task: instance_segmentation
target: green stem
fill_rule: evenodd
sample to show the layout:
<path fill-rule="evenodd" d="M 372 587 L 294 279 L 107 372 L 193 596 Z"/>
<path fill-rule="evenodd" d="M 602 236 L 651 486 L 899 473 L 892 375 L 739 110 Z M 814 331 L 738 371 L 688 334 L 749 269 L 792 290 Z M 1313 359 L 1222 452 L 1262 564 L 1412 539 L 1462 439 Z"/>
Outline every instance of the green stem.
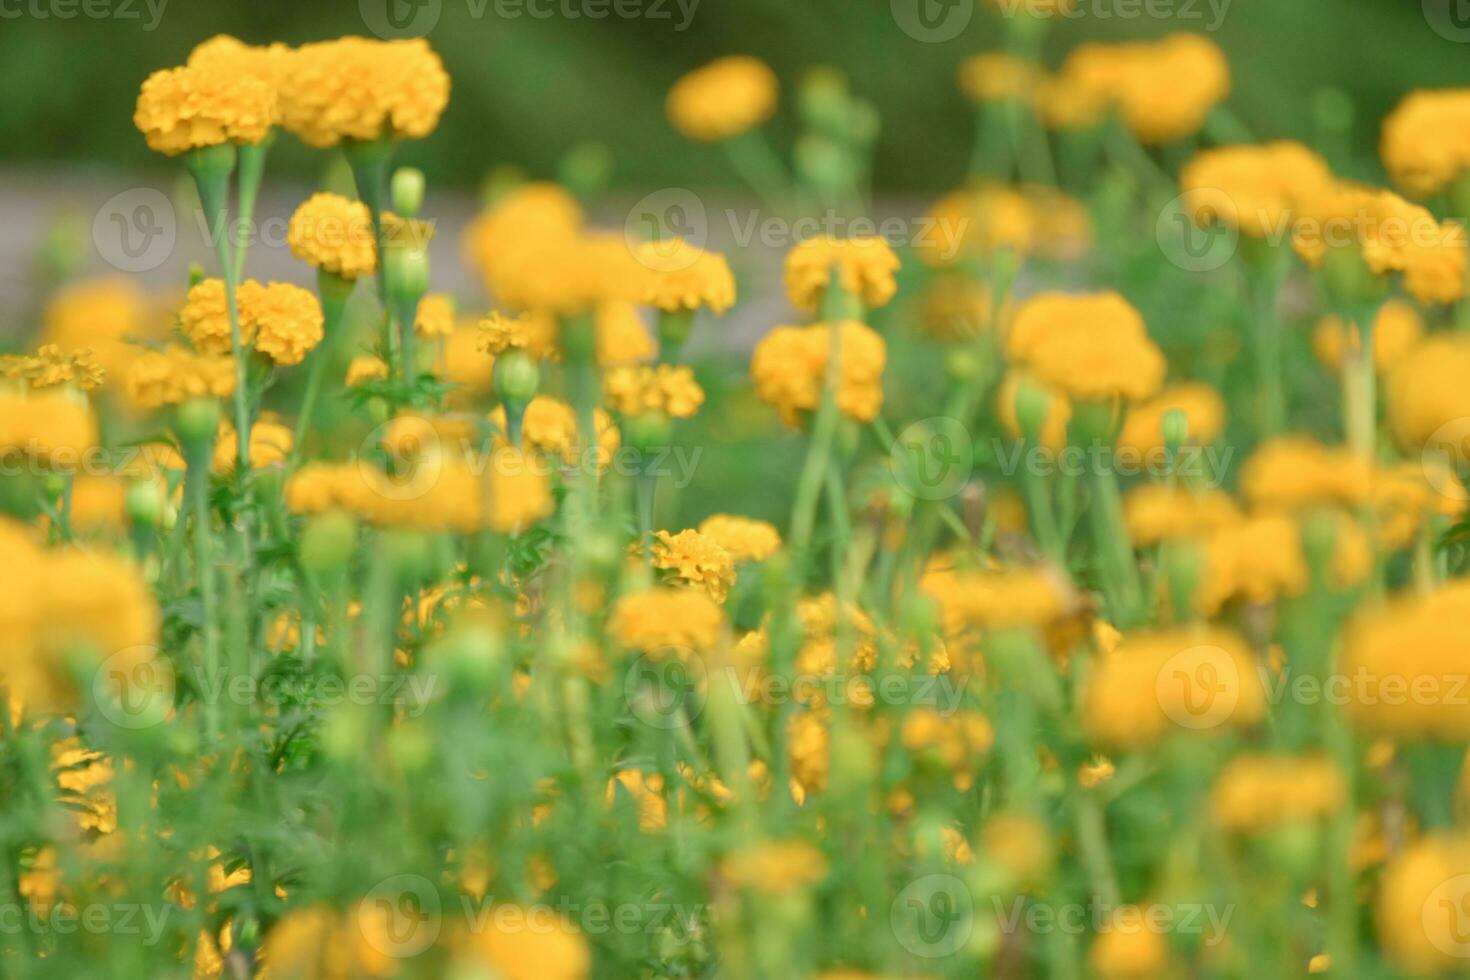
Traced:
<path fill-rule="evenodd" d="M 251 225 L 263 173 L 265 159 L 273 137 L 273 132 L 260 143 L 241 145 L 238 155 L 238 220 L 233 271 L 236 282 L 241 281 L 252 232 Z"/>
<path fill-rule="evenodd" d="M 1110 467 L 1100 465 L 1089 470 L 1092 494 L 1089 512 L 1102 575 L 1102 586 L 1113 624 L 1122 630 L 1137 625 L 1143 620 L 1144 604 L 1143 595 L 1131 544 L 1127 533 L 1120 494 L 1115 474 Z"/>
<path fill-rule="evenodd" d="M 216 569 L 212 554 L 209 499 L 209 482 L 212 457 L 212 440 L 206 439 L 187 447 L 186 492 L 194 523 L 194 545 L 201 606 L 201 628 L 203 640 L 203 660 L 206 688 L 212 692 L 219 681 L 220 654 L 216 606 L 215 581 Z M 218 736 L 218 707 L 211 693 L 203 704 L 206 732 L 211 744 Z"/>
<path fill-rule="evenodd" d="M 752 130 L 723 142 L 728 158 L 738 174 L 756 193 L 767 207 L 779 213 L 786 213 L 792 199 L 792 182 L 784 165 L 767 139 L 759 130 Z"/>

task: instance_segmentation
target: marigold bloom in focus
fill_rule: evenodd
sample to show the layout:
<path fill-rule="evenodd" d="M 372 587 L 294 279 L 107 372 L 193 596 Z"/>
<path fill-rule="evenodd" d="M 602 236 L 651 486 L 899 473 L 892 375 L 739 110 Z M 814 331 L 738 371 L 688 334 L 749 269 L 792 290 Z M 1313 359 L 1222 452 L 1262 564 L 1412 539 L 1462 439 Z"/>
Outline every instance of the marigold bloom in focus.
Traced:
<path fill-rule="evenodd" d="M 265 138 L 276 115 L 276 92 L 261 79 L 212 65 L 195 65 L 155 71 L 142 83 L 133 120 L 152 150 L 172 156 L 191 150 L 229 143 L 256 144 Z"/>
<path fill-rule="evenodd" d="M 323 315 L 317 296 L 306 289 L 287 283 L 261 284 L 253 280 L 247 280 L 239 285 L 236 296 L 241 343 L 268 357 L 275 364 L 285 366 L 298 364 L 323 338 Z M 231 353 L 231 332 L 224 280 L 204 279 L 191 288 L 180 316 L 181 329 L 196 351 L 205 356 L 225 356 Z"/>
<path fill-rule="evenodd" d="M 837 266 L 841 287 L 860 300 L 867 310 L 885 306 L 898 289 L 895 276 L 899 268 L 899 260 L 885 239 L 875 236 L 844 238 L 821 236 L 802 241 L 786 257 L 785 277 L 789 299 L 797 309 L 813 313 L 818 311 L 830 283 L 833 267 Z"/>
<path fill-rule="evenodd" d="M 787 425 L 799 426 L 805 414 L 816 410 L 820 402 L 832 345 L 832 332 L 826 323 L 803 327 L 779 326 L 759 341 L 752 355 L 750 370 L 759 398 L 776 408 Z M 838 356 L 841 369 L 836 402 L 843 413 L 856 421 L 869 422 L 876 416 L 883 402 L 882 375 L 886 359 L 886 346 L 881 336 L 865 325 L 851 321 L 839 324 Z"/>
<path fill-rule="evenodd" d="M 764 122 L 774 114 L 777 102 L 778 84 L 775 74 L 762 62 L 749 56 L 727 56 L 680 77 L 667 96 L 666 112 L 672 125 L 687 138 L 708 142 L 723 140 L 739 135 Z"/>
<path fill-rule="evenodd" d="M 698 531 L 690 529 L 674 533 L 665 530 L 655 531 L 650 558 L 653 568 L 665 572 L 665 581 L 703 589 L 715 602 L 723 604 L 735 579 L 734 561 L 730 553 L 714 540 Z"/>
<path fill-rule="evenodd" d="M 387 138 L 421 138 L 432 132 L 449 100 L 450 80 L 438 56 L 423 38 L 383 41 L 352 36 L 304 45 L 291 54 L 287 75 L 280 92 L 282 124 L 309 145 L 320 148 L 336 146 L 344 140 L 371 141 Z"/>
<path fill-rule="evenodd" d="M 289 221 L 287 232 L 287 243 L 296 257 L 316 268 L 350 280 L 373 274 L 377 266 L 376 238 L 369 210 L 364 203 L 327 192 L 318 192 L 299 205 Z"/>

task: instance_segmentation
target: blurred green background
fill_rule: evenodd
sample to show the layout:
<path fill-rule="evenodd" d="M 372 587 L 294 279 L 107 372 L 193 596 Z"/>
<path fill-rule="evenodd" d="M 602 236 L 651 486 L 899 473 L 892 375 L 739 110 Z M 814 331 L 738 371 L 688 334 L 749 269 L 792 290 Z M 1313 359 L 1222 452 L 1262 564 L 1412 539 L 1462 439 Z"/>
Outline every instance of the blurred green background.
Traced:
<path fill-rule="evenodd" d="M 510 16 L 492 0 L 417 0 L 439 6 L 430 38 L 455 80 L 452 101 L 436 136 L 408 149 L 402 159 L 422 166 L 438 186 L 472 186 L 493 166 L 511 163 L 538 177 L 552 174 L 563 152 L 580 140 L 601 141 L 615 154 L 614 187 L 669 186 L 705 174 L 703 185 L 735 182 L 715 148 L 690 145 L 673 134 L 662 114 L 663 93 L 679 74 L 724 53 L 753 53 L 772 63 L 789 91 L 805 68 L 827 64 L 845 70 L 857 92 L 878 104 L 884 124 L 876 175 L 879 190 L 927 192 L 953 185 L 961 172 L 971 139 L 971 115 L 953 83 L 958 64 L 971 53 L 1000 47 L 1002 19 L 982 6 L 959 37 L 942 43 L 917 42 L 898 27 L 888 0 L 699 0 L 685 31 L 677 3 L 660 0 L 662 17 L 637 19 Z M 209 0 L 28 0 L 5 0 L 0 11 L 0 137 L 9 164 L 63 163 L 175 172 L 149 152 L 130 122 L 138 85 L 150 70 L 180 63 L 198 41 L 223 31 L 252 42 L 300 42 L 369 31 L 363 15 L 396 0 L 257 0 L 232 4 Z M 1258 137 L 1312 136 L 1314 94 L 1327 86 L 1345 90 L 1357 108 L 1357 149 L 1371 154 L 1383 116 L 1408 88 L 1462 84 L 1470 45 L 1449 41 L 1430 28 L 1418 0 L 1232 0 L 1213 36 L 1229 54 L 1236 79 L 1230 106 Z M 1059 22 L 1047 40 L 1046 61 L 1053 66 L 1080 40 L 1155 36 L 1177 30 L 1202 30 L 1215 16 L 1205 0 L 1082 0 L 1083 16 Z M 286 138 L 273 154 L 272 171 L 310 175 L 320 161 Z M 1140 15 L 1163 4 L 1176 12 L 1168 19 Z"/>

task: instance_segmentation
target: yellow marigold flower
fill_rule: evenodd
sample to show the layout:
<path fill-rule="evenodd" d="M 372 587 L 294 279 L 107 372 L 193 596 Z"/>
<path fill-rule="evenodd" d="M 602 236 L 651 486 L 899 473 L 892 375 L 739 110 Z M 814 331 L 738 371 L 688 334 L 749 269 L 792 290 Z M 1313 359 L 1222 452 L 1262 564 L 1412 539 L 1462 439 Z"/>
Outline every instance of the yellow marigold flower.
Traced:
<path fill-rule="evenodd" d="M 1470 337 L 1460 333 L 1433 335 L 1402 358 L 1389 375 L 1386 396 L 1387 418 L 1397 441 L 1409 453 L 1420 453 L 1428 450 L 1447 451 L 1458 461 L 1467 430 L 1465 419 L 1470 418 L 1470 386 L 1465 383 L 1470 371 Z"/>
<path fill-rule="evenodd" d="M 1394 298 L 1385 302 L 1375 318 L 1372 331 L 1375 368 L 1379 373 L 1387 373 L 1419 344 L 1424 332 L 1423 320 L 1416 308 L 1410 303 Z M 1361 338 L 1356 325 L 1345 326 L 1340 317 L 1330 313 L 1318 322 L 1313 335 L 1313 349 L 1319 361 L 1332 372 L 1340 372 L 1361 354 Z"/>
<path fill-rule="evenodd" d="M 1089 84 L 1076 72 L 1064 71 L 1054 75 L 1045 75 L 1037 83 L 1035 102 L 1038 115 L 1044 125 L 1051 130 L 1067 131 L 1088 129 L 1101 125 L 1107 116 L 1109 101 L 1105 92 Z"/>
<path fill-rule="evenodd" d="M 1242 519 L 1239 509 L 1228 493 L 1214 489 L 1193 490 L 1185 487 L 1151 483 L 1139 486 L 1129 491 L 1124 500 L 1124 512 L 1130 538 L 1136 547 L 1149 547 L 1164 541 L 1207 537 L 1220 530 L 1236 526 Z"/>
<path fill-rule="evenodd" d="M 43 344 L 31 355 L 14 355 L 0 356 L 0 377 L 22 381 L 32 390 L 72 386 L 85 392 L 99 388 L 105 379 L 105 373 L 88 349 L 64 350 L 55 344 Z"/>
<path fill-rule="evenodd" d="M 1002 52 L 992 52 L 973 56 L 962 63 L 959 73 L 959 86 L 963 94 L 973 102 L 1029 102 L 1033 97 L 1042 72 L 1035 62 Z"/>
<path fill-rule="evenodd" d="M 1042 446 L 1053 451 L 1059 451 L 1067 445 L 1072 406 L 1069 399 L 1031 378 L 1026 372 L 1013 369 L 1007 372 L 997 389 L 996 402 L 996 414 L 1004 430 L 1013 438 L 1021 439 L 1024 435 L 1017 412 L 1016 401 L 1023 385 L 1030 386 L 1048 397 L 1046 414 L 1040 426 L 1039 438 Z"/>
<path fill-rule="evenodd" d="M 1241 487 L 1244 495 L 1253 506 L 1292 509 L 1334 504 L 1355 507 L 1367 501 L 1372 488 L 1373 476 L 1371 463 L 1344 447 L 1327 447 L 1308 437 L 1282 436 L 1267 441 L 1258 447 L 1241 471 Z"/>
<path fill-rule="evenodd" d="M 129 365 L 145 349 L 135 342 L 165 337 L 173 322 L 173 309 L 163 310 L 130 278 L 115 276 L 83 280 L 60 290 L 50 298 L 43 313 L 39 342 L 58 346 L 64 349 L 89 349 L 105 373 L 104 382 L 108 387 L 121 386 Z"/>
<path fill-rule="evenodd" d="M 1063 617 L 1077 604 L 1077 598 L 1070 584 L 1062 573 L 1046 567 L 992 571 L 965 570 L 931 567 L 920 579 L 920 589 L 939 605 L 947 635 L 966 628 L 1003 629 L 1022 627 L 1043 627 Z"/>
<path fill-rule="evenodd" d="M 438 371 L 444 379 L 457 387 L 450 394 L 451 405 L 473 400 L 476 394 L 490 391 L 493 386 L 494 358 L 486 353 L 483 346 L 485 338 L 476 320 L 461 319 L 456 328 L 444 341 L 444 348 L 438 360 Z"/>
<path fill-rule="evenodd" d="M 260 469 L 283 463 L 293 447 L 293 429 L 267 417 L 256 421 L 250 428 L 249 462 L 252 469 Z M 236 430 L 228 420 L 222 420 L 215 444 L 212 463 L 213 471 L 221 473 L 233 473 L 238 463 L 239 445 Z"/>
<path fill-rule="evenodd" d="M 549 396 L 537 395 L 526 407 L 522 422 L 522 438 L 526 447 L 558 457 L 568 466 L 578 466 L 585 460 L 588 448 L 578 429 L 576 414 L 571 405 Z M 621 445 L 621 433 L 610 417 L 599 408 L 594 414 L 599 468 L 606 468 Z M 507 425 L 503 405 L 490 412 L 489 421 L 503 433 Z"/>
<path fill-rule="evenodd" d="M 1309 570 L 1302 542 L 1302 529 L 1297 520 L 1282 512 L 1265 512 L 1251 516 L 1238 525 L 1221 527 L 1206 540 L 1205 565 L 1199 588 L 1197 607 L 1206 614 L 1214 614 L 1224 602 L 1236 597 L 1258 605 L 1304 594 L 1309 584 Z M 1333 512 L 1335 538 L 1329 573 L 1329 583 L 1340 590 L 1363 582 L 1374 564 L 1371 543 L 1360 525 L 1343 512 Z"/>
<path fill-rule="evenodd" d="M 259 78 L 211 65 L 195 65 L 155 71 L 144 81 L 137 100 L 134 122 L 152 150 L 172 156 L 191 150 L 232 142 L 254 144 L 264 139 L 276 114 L 276 92 Z"/>
<path fill-rule="evenodd" d="M 1138 402 L 1160 391 L 1166 366 L 1163 355 L 1149 338 L 1140 313 L 1116 292 L 1076 295 L 1043 292 L 1028 299 L 1017 312 L 1008 337 L 1008 351 L 1013 360 L 1029 369 L 1039 381 L 1077 401 L 1104 401 L 1118 398 Z"/>
<path fill-rule="evenodd" d="M 738 887 L 770 896 L 777 896 L 803 890 L 826 879 L 830 864 L 822 852 L 805 841 L 787 840 L 783 841 L 765 841 L 736 852 L 725 859 L 721 866 L 723 876 Z"/>
<path fill-rule="evenodd" d="M 842 288 L 860 300 L 868 310 L 887 305 L 897 290 L 896 273 L 901 263 L 886 240 L 877 236 L 860 236 L 846 239 L 828 235 L 805 240 L 792 249 L 786 258 L 785 277 L 789 297 L 795 308 L 811 313 L 817 312 L 830 283 L 833 267 L 837 267 Z"/>
<path fill-rule="evenodd" d="M 994 745 L 995 733 L 990 721 L 979 712 L 964 710 L 949 715 L 927 707 L 916 707 L 904 717 L 900 738 L 903 748 L 916 755 L 930 756 L 943 768 L 953 775 L 959 788 L 967 788 L 971 783 L 973 771 Z"/>
<path fill-rule="evenodd" d="M 291 910 L 266 933 L 260 952 L 260 961 L 269 965 L 270 975 L 281 979 L 343 977 L 389 977 L 396 971 L 395 936 L 387 931 L 392 925 L 382 919 L 395 913 L 375 903 L 364 900 L 346 915 L 322 903 Z M 396 941 L 404 942 L 405 936 L 396 936 Z"/>
<path fill-rule="evenodd" d="M 720 608 L 704 591 L 666 587 L 657 587 L 618 598 L 608 619 L 608 632 L 618 645 L 658 657 L 671 656 L 682 658 L 712 651 L 718 643 L 725 619 Z"/>
<path fill-rule="evenodd" d="M 128 522 L 126 502 L 129 486 L 129 480 L 118 476 L 79 474 L 72 481 L 69 516 L 72 527 L 78 530 L 117 530 L 125 527 Z"/>
<path fill-rule="evenodd" d="M 1375 473 L 1372 494 L 1375 515 L 1374 530 L 1381 546 L 1387 550 L 1402 549 L 1412 544 L 1426 518 L 1435 515 L 1453 518 L 1463 513 L 1470 502 L 1470 494 L 1447 462 L 1430 455 L 1417 462 L 1405 462 L 1382 468 Z"/>
<path fill-rule="evenodd" d="M 377 266 L 376 238 L 369 210 L 364 203 L 327 192 L 318 192 L 299 205 L 289 221 L 287 232 L 287 243 L 296 257 L 316 268 L 350 280 L 373 274 Z"/>
<path fill-rule="evenodd" d="M 640 300 L 668 313 L 705 307 L 720 315 L 735 303 L 736 289 L 734 277 L 724 256 L 697 247 L 678 237 L 644 243 L 634 252 L 637 262 L 647 270 Z"/>
<path fill-rule="evenodd" d="M 488 285 L 500 302 L 509 309 L 563 316 L 593 312 L 600 304 L 616 300 L 637 301 L 646 270 L 638 264 L 623 235 L 603 232 L 589 233 L 529 242 L 506 253 L 496 264 L 495 277 Z"/>
<path fill-rule="evenodd" d="M 532 907 L 497 905 L 487 910 L 485 927 L 468 931 L 454 962 L 464 967 L 454 975 L 472 976 L 484 972 L 501 980 L 585 980 L 591 974 L 591 955 L 586 940 L 576 925 L 547 906 Z"/>
<path fill-rule="evenodd" d="M 723 604 L 735 579 L 734 561 L 731 555 L 713 539 L 695 530 L 690 529 L 674 533 L 664 530 L 655 532 L 651 552 L 651 563 L 654 568 L 667 573 L 664 580 L 683 585 L 702 588 L 715 602 Z"/>
<path fill-rule="evenodd" d="M 765 521 L 734 515 L 716 514 L 705 519 L 698 527 L 699 533 L 727 551 L 735 561 L 761 561 L 775 553 L 781 545 L 780 535 L 775 526 Z"/>
<path fill-rule="evenodd" d="M 604 369 L 651 360 L 658 355 L 658 345 L 650 335 L 634 303 L 615 300 L 601 303 L 597 309 L 595 319 L 597 362 Z"/>
<path fill-rule="evenodd" d="M 1325 161 L 1316 153 L 1296 141 L 1276 141 L 1257 146 L 1230 146 L 1198 152 L 1180 172 L 1180 184 L 1185 193 L 1185 209 L 1199 224 L 1220 223 L 1237 229 L 1246 237 L 1277 240 L 1289 230 L 1292 217 L 1300 203 L 1328 186 L 1333 178 Z"/>
<path fill-rule="evenodd" d="M 669 91 L 666 103 L 666 113 L 673 126 L 687 138 L 709 142 L 723 140 L 739 135 L 769 119 L 775 113 L 778 91 L 777 78 L 769 67 L 757 59 L 746 56 L 730 56 L 718 59 L 681 77 Z"/>
<path fill-rule="evenodd" d="M 776 408 L 787 425 L 798 426 L 805 415 L 818 409 L 832 346 L 832 332 L 826 323 L 805 327 L 780 326 L 762 338 L 753 352 L 750 369 L 759 398 Z M 841 368 L 836 404 L 845 415 L 860 422 L 870 422 L 883 406 L 882 374 L 886 361 L 886 346 L 881 336 L 865 325 L 850 320 L 839 324 L 838 354 Z"/>
<path fill-rule="evenodd" d="M 1099 657 L 1088 680 L 1081 705 L 1082 725 L 1094 742 L 1119 747 L 1148 746 L 1168 734 L 1193 731 L 1208 732 L 1225 725 L 1249 725 L 1261 719 L 1265 709 L 1265 694 L 1255 659 L 1246 643 L 1233 633 L 1215 627 L 1126 633 L 1116 651 Z"/>
<path fill-rule="evenodd" d="M 1245 754 L 1230 759 L 1217 777 L 1211 793 L 1211 810 L 1214 821 L 1226 830 L 1241 832 L 1257 832 L 1285 824 L 1321 819 L 1334 813 L 1346 803 L 1346 787 L 1339 768 L 1326 755 L 1292 756 Z"/>
<path fill-rule="evenodd" d="M 1360 253 L 1369 270 L 1379 276 L 1402 273 L 1404 289 L 1420 303 L 1452 303 L 1464 293 L 1467 245 L 1464 228 L 1453 222 L 1441 222 L 1428 211 L 1388 191 L 1339 182 L 1304 198 L 1293 226 L 1293 245 L 1298 254 L 1315 269 L 1322 266 L 1330 248 L 1350 248 Z"/>
<path fill-rule="evenodd" d="M 603 377 L 603 398 L 612 410 L 629 417 L 649 412 L 659 412 L 674 418 L 691 418 L 704 402 L 705 395 L 688 366 L 661 364 L 654 366 L 627 365 L 610 369 Z"/>
<path fill-rule="evenodd" d="M 389 376 L 389 365 L 375 354 L 353 356 L 346 373 L 344 384 L 349 387 L 377 380 L 386 380 Z"/>
<path fill-rule="evenodd" d="M 316 295 L 308 290 L 288 283 L 270 283 L 263 286 L 248 279 L 239 289 L 239 300 L 242 317 L 248 322 L 254 350 L 266 356 L 276 365 L 289 366 L 301 363 L 307 354 L 322 341 L 325 319 Z"/>
<path fill-rule="evenodd" d="M 221 34 L 200 43 L 192 50 L 186 62 L 188 66 L 222 71 L 226 73 L 251 77 L 263 83 L 271 90 L 275 104 L 274 122 L 280 122 L 279 91 L 289 69 L 292 52 L 288 46 L 279 42 L 260 46 L 247 44 L 231 36 Z"/>
<path fill-rule="evenodd" d="M 84 396 L 59 388 L 24 394 L 0 394 L 0 454 L 19 453 L 43 465 L 54 462 L 72 470 L 99 444 L 98 419 Z"/>
<path fill-rule="evenodd" d="M 281 93 L 282 124 L 309 145 L 321 148 L 336 146 L 344 140 L 371 141 L 386 138 L 422 138 L 434 130 L 449 98 L 450 80 L 439 58 L 422 38 L 382 41 L 358 37 L 344 37 L 337 40 L 307 44 L 293 52 Z"/>
<path fill-rule="evenodd" d="M 1042 885 L 1050 874 L 1055 858 L 1054 836 L 1044 823 L 1032 814 L 1014 810 L 1001 810 L 991 815 L 982 827 L 980 833 L 980 845 L 985 856 L 1005 871 L 1014 888 L 1029 889 Z"/>
<path fill-rule="evenodd" d="M 1142 143 L 1161 144 L 1191 136 L 1201 128 L 1207 116 L 1231 91 L 1230 67 L 1217 44 L 1197 34 L 1175 33 L 1157 41 L 1116 44 L 1092 43 L 1080 45 L 1069 54 L 1061 69 L 1062 78 L 1085 93 L 1085 97 L 1115 109 L 1126 126 Z"/>
<path fill-rule="evenodd" d="M 919 327 L 940 343 L 958 342 L 975 339 L 991 330 L 995 304 L 989 286 L 958 275 L 942 274 L 934 278 L 924 292 L 918 320 Z M 1004 322 L 1009 311 L 1003 308 L 1000 319 Z"/>
<path fill-rule="evenodd" d="M 1201 446 L 1212 444 L 1223 433 L 1225 422 L 1225 403 L 1219 393 L 1205 383 L 1187 382 L 1168 386 L 1147 401 L 1130 407 L 1117 441 L 1118 450 L 1128 450 L 1145 457 L 1154 457 L 1166 447 L 1163 430 L 1164 418 L 1172 411 L 1182 412 L 1187 424 L 1186 445 Z"/>
<path fill-rule="evenodd" d="M 465 231 L 462 246 L 466 263 L 479 273 L 488 291 L 494 292 L 512 255 L 522 249 L 537 249 L 548 242 L 564 241 L 580 234 L 583 224 L 583 212 L 575 198 L 560 186 L 549 182 L 528 182 L 506 193 L 503 198 L 480 214 Z"/>
<path fill-rule="evenodd" d="M 432 293 L 424 296 L 420 299 L 415 319 L 414 328 L 417 335 L 428 338 L 444 337 L 453 332 L 456 320 L 454 298 L 446 294 Z"/>
<path fill-rule="evenodd" d="M 1365 731 L 1395 738 L 1423 738 L 1460 742 L 1470 735 L 1470 714 L 1463 706 L 1462 680 L 1470 671 L 1470 635 L 1463 626 L 1470 609 L 1470 586 L 1461 580 L 1426 596 L 1401 600 L 1359 613 L 1345 629 L 1339 672 L 1351 681 L 1348 714 L 1356 726 Z"/>
<path fill-rule="evenodd" d="M 1134 905 L 1125 905 L 1113 911 L 1110 921 L 1101 927 L 1087 954 L 1088 973 L 1097 980 L 1159 980 L 1171 976 L 1168 941 L 1160 930 L 1151 925 L 1153 911 Z"/>
<path fill-rule="evenodd" d="M 1415 90 L 1406 96 L 1384 121 L 1380 146 L 1381 158 L 1393 181 L 1415 197 L 1424 198 L 1443 190 L 1470 169 L 1470 140 L 1464 136 L 1470 124 L 1470 89 Z"/>
<path fill-rule="evenodd" d="M 553 359 L 558 356 L 555 319 L 540 313 L 524 313 L 511 317 L 495 310 L 479 322 L 481 337 L 480 349 L 495 356 L 510 350 L 521 350 L 537 360 Z"/>
<path fill-rule="evenodd" d="M 1470 893 L 1470 839 L 1459 833 L 1446 832 L 1428 836 L 1399 853 L 1385 869 L 1376 901 L 1377 937 L 1388 957 L 1399 969 L 1421 976 L 1447 974 L 1462 968 L 1469 949 L 1461 917 Z"/>

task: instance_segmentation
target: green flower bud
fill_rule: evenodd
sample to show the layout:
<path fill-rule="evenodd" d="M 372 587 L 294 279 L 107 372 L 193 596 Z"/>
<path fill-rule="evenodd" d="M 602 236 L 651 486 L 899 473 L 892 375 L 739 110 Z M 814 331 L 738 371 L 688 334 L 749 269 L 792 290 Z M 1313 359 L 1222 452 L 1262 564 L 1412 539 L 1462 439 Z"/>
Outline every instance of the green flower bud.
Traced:
<path fill-rule="evenodd" d="M 429 282 L 429 261 L 426 247 L 421 243 L 407 244 L 390 244 L 386 250 L 390 284 L 395 297 L 400 300 L 415 300 L 427 293 Z"/>
<path fill-rule="evenodd" d="M 1314 578 L 1325 579 L 1335 553 L 1338 528 L 1336 519 L 1330 511 L 1317 509 L 1307 514 L 1302 522 L 1301 535 L 1303 553 L 1314 573 Z"/>
<path fill-rule="evenodd" d="M 163 516 L 165 501 L 158 485 L 150 480 L 137 480 L 130 485 L 126 493 L 125 504 L 129 520 L 133 526 L 140 528 L 151 528 L 158 525 Z"/>
<path fill-rule="evenodd" d="M 538 393 L 540 381 L 540 366 L 529 354 L 521 350 L 511 349 L 496 358 L 493 369 L 493 380 L 496 393 L 507 406 L 523 410 Z"/>
<path fill-rule="evenodd" d="M 358 529 L 356 519 L 346 512 L 332 511 L 313 518 L 302 531 L 300 542 L 300 557 L 304 566 L 311 572 L 328 572 L 344 569 L 350 560 L 356 547 Z"/>
<path fill-rule="evenodd" d="M 238 152 L 232 142 L 225 142 L 216 145 L 194 149 L 187 154 L 186 165 L 191 174 L 198 180 L 219 179 L 227 178 L 234 170 Z"/>
<path fill-rule="evenodd" d="M 1162 420 L 1162 431 L 1166 448 L 1171 455 L 1177 452 L 1188 438 L 1188 418 L 1181 409 L 1173 408 L 1164 413 Z"/>
<path fill-rule="evenodd" d="M 220 417 L 220 409 L 217 401 L 211 398 L 196 398 L 179 405 L 175 413 L 175 430 L 185 447 L 207 444 L 214 436 L 218 428 Z"/>
<path fill-rule="evenodd" d="M 1040 443 L 1040 435 L 1053 408 L 1054 396 L 1043 387 L 1029 380 L 1022 380 L 1017 386 L 1014 404 L 1015 413 L 1018 425 L 1029 442 Z"/>
<path fill-rule="evenodd" d="M 673 422 L 667 414 L 661 411 L 647 411 L 624 419 L 622 425 L 622 434 L 624 442 L 631 447 L 645 452 L 669 446 L 672 440 Z"/>
<path fill-rule="evenodd" d="M 409 167 L 401 167 L 394 172 L 391 179 L 391 197 L 394 211 L 400 215 L 411 218 L 415 216 L 422 207 L 425 191 L 425 177 L 420 169 Z"/>
<path fill-rule="evenodd" d="M 950 349 L 945 356 L 945 373 L 953 380 L 960 383 L 968 383 L 982 378 L 987 368 L 987 359 L 982 353 L 969 346 L 957 346 Z"/>

